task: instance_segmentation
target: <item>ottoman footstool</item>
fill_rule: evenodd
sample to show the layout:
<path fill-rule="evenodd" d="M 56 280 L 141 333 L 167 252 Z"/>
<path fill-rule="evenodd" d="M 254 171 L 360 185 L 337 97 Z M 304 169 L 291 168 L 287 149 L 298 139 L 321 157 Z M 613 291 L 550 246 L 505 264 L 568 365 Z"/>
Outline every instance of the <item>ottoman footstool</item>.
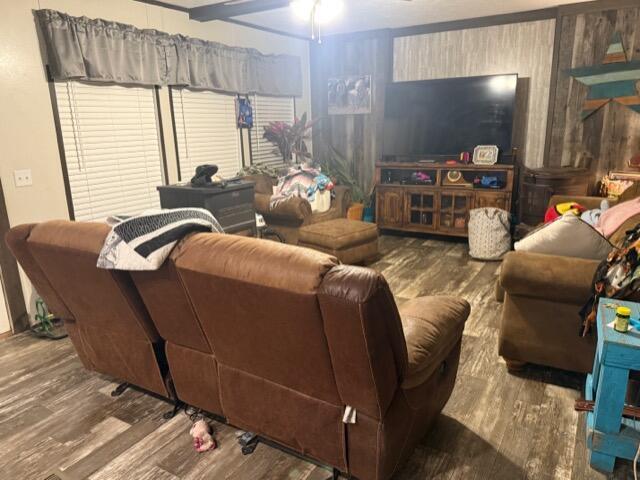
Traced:
<path fill-rule="evenodd" d="M 301 227 L 299 231 L 299 246 L 307 247 L 333 255 L 339 259 L 343 264 L 357 264 L 374 257 L 378 254 L 378 230 L 376 224 L 342 218 Z"/>

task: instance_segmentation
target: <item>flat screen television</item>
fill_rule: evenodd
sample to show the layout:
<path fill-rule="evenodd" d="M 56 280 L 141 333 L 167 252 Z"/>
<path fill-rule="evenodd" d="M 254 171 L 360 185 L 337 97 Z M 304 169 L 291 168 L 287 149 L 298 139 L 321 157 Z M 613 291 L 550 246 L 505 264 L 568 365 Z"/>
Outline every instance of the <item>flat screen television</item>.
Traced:
<path fill-rule="evenodd" d="M 383 136 L 383 153 L 384 157 L 412 157 L 451 156 L 456 157 L 461 152 L 472 152 L 477 145 L 497 145 L 501 153 L 511 154 L 513 119 L 516 92 L 517 74 L 506 75 L 467 77 L 420 81 L 391 83 L 387 85 L 386 90 Z"/>

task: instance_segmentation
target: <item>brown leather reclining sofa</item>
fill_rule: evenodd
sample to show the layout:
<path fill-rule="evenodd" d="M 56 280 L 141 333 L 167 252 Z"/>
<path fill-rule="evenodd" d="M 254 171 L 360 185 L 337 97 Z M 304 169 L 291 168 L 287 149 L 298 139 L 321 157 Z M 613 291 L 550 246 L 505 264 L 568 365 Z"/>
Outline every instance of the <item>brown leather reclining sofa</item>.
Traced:
<path fill-rule="evenodd" d="M 58 221 L 14 227 L 6 237 L 10 248 L 53 312 L 65 319 L 73 343 L 86 367 L 169 397 L 174 386 L 178 399 L 226 418 L 230 424 L 251 431 L 363 480 L 389 478 L 409 454 L 448 400 L 454 385 L 459 360 L 461 336 L 470 307 L 466 301 L 447 297 L 424 297 L 408 302 L 398 310 L 384 277 L 370 269 L 339 265 L 334 257 L 315 251 L 263 240 L 218 234 L 194 234 L 181 241 L 160 270 L 153 272 L 130 272 L 99 270 L 94 263 L 109 228 L 101 224 Z M 342 423 L 346 406 L 356 409 L 355 423 Z"/>

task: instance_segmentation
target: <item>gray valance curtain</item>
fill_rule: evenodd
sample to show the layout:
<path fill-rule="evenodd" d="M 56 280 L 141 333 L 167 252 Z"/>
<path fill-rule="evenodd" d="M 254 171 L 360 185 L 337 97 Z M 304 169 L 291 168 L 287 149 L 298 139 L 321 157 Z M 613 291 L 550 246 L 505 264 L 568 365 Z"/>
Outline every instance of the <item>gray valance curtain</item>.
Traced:
<path fill-rule="evenodd" d="M 74 17 L 53 10 L 44 9 L 34 11 L 46 51 L 50 73 L 55 80 L 82 80 L 149 85 L 172 85 L 245 94 L 250 93 L 278 96 L 300 96 L 302 92 L 302 73 L 299 57 L 287 55 L 265 55 L 254 49 L 231 47 L 218 43 L 148 29 L 142 30 L 126 24 L 84 17 Z"/>

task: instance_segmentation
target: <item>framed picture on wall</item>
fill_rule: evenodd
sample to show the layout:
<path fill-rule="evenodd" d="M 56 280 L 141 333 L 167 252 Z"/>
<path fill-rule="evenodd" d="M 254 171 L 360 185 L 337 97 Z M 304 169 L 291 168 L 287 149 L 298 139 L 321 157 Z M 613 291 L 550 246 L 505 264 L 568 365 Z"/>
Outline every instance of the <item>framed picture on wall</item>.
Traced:
<path fill-rule="evenodd" d="M 371 114 L 372 92 L 371 75 L 360 75 L 358 76 L 345 76 L 329 78 L 328 83 L 328 115 Z"/>

